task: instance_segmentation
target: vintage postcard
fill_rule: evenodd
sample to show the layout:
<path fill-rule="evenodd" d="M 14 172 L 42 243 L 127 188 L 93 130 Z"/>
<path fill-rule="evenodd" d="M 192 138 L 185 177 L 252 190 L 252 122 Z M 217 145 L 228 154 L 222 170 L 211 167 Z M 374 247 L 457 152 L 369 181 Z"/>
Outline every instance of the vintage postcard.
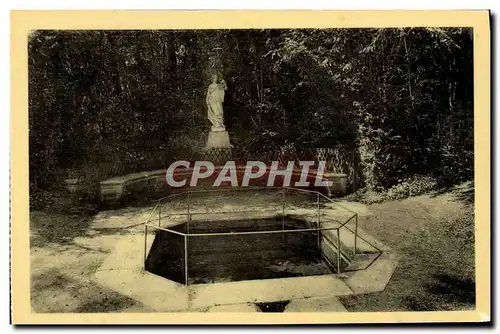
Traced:
<path fill-rule="evenodd" d="M 11 13 L 12 133 L 11 159 L 12 323 L 21 324 L 305 324 L 490 321 L 490 20 L 488 11 L 15 11 Z"/>

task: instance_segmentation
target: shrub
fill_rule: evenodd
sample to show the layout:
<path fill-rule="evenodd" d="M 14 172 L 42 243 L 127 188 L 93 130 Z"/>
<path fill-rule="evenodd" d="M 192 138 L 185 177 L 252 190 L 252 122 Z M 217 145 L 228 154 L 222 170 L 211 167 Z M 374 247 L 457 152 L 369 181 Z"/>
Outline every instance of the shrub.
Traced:
<path fill-rule="evenodd" d="M 31 210 L 38 210 L 48 208 L 51 202 L 51 194 L 49 191 L 37 188 L 32 184 L 30 182 L 29 195 L 29 206 Z"/>
<path fill-rule="evenodd" d="M 99 210 L 100 204 L 99 199 L 96 195 L 84 190 L 74 193 L 70 193 L 67 189 L 53 188 L 49 190 L 36 188 L 31 188 L 29 196 L 30 198 L 30 210 L 35 210 L 68 214 L 73 214 L 86 215 L 93 214 Z"/>
<path fill-rule="evenodd" d="M 403 199 L 408 197 L 421 195 L 437 189 L 437 182 L 432 177 L 426 176 L 414 176 L 388 189 L 387 194 L 387 198 L 393 200 Z"/>
<path fill-rule="evenodd" d="M 386 190 L 382 190 L 377 192 L 373 191 L 368 191 L 362 195 L 362 201 L 369 203 L 378 203 L 390 200 L 400 200 L 406 198 L 425 194 L 435 190 L 437 190 L 438 184 L 434 178 L 427 176 L 415 175 L 393 186 Z"/>

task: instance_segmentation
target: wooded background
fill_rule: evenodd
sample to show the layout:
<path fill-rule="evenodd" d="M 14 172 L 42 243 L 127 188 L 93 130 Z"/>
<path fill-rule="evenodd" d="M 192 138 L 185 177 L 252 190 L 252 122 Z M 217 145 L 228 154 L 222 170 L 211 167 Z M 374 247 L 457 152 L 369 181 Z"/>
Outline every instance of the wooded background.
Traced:
<path fill-rule="evenodd" d="M 79 177 L 90 183 L 131 172 L 165 168 L 176 159 L 194 159 L 210 127 L 206 115 L 205 96 L 215 45 L 220 47 L 221 72 L 228 85 L 224 107 L 226 124 L 237 156 L 254 158 L 283 146 L 341 148 L 354 152 L 358 160 L 362 184 L 370 189 L 385 189 L 416 175 L 432 176 L 444 187 L 473 177 L 473 58 L 472 29 L 413 28 L 409 29 L 343 29 L 142 31 L 35 31 L 29 38 L 29 131 L 30 189 L 47 189 L 61 184 L 67 177 Z"/>

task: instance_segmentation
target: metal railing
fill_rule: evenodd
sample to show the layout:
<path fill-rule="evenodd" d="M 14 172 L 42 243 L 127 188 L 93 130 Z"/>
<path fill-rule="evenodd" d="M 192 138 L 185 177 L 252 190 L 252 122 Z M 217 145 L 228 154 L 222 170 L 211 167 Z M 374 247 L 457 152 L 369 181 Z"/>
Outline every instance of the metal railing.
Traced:
<path fill-rule="evenodd" d="M 149 219 L 145 222 L 144 239 L 144 264 L 147 260 L 147 243 L 148 227 L 154 229 L 174 234 L 184 238 L 184 264 L 185 284 L 188 285 L 188 246 L 189 238 L 194 237 L 232 236 L 245 235 L 278 234 L 282 234 L 284 239 L 286 234 L 291 233 L 296 233 L 317 232 L 317 246 L 320 253 L 324 255 L 321 248 L 322 231 L 332 230 L 336 230 L 336 242 L 337 260 L 336 269 L 338 274 L 342 273 L 341 262 L 342 255 L 348 258 L 342 251 L 342 245 L 340 237 L 340 229 L 345 227 L 352 232 L 346 225 L 355 218 L 354 231 L 354 256 L 357 252 L 358 226 L 358 215 L 353 211 L 339 204 L 335 201 L 316 191 L 286 187 L 248 187 L 244 188 L 227 189 L 223 188 L 215 190 L 196 190 L 172 195 L 159 199 L 151 214 Z M 282 217 L 282 228 L 277 230 L 229 232 L 190 233 L 190 226 L 193 216 L 200 215 L 218 215 L 235 214 L 254 213 L 255 210 L 220 211 L 204 212 L 191 212 L 191 195 L 197 193 L 204 193 L 217 192 L 231 190 L 242 190 L 277 189 L 282 189 L 282 199 L 281 212 L 275 209 L 267 210 L 259 210 L 259 213 L 270 212 L 276 212 L 275 217 Z M 316 227 L 308 228 L 285 229 L 286 208 L 286 191 L 297 191 L 316 195 Z M 334 204 L 354 214 L 350 218 L 343 222 L 336 219 L 329 219 L 329 222 L 334 222 L 338 224 L 337 226 L 322 227 L 320 197 L 324 198 L 329 202 Z M 165 213 L 162 216 L 162 201 L 183 195 L 187 197 L 186 212 Z M 170 228 L 161 226 L 161 219 L 172 215 L 179 216 L 186 216 L 187 219 L 175 225 L 186 224 L 186 233 L 177 231 Z M 158 225 L 152 224 L 152 219 L 156 211 L 158 212 Z"/>

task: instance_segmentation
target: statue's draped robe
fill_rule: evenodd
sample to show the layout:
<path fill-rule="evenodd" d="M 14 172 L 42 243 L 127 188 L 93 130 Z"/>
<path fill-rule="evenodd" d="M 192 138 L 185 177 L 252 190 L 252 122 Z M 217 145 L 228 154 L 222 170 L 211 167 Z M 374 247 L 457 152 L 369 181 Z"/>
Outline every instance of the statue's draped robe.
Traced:
<path fill-rule="evenodd" d="M 212 83 L 208 88 L 207 94 L 207 98 L 208 118 L 212 124 L 212 131 L 225 131 L 223 112 L 223 103 L 224 99 L 225 89 L 224 85 L 215 83 Z"/>

